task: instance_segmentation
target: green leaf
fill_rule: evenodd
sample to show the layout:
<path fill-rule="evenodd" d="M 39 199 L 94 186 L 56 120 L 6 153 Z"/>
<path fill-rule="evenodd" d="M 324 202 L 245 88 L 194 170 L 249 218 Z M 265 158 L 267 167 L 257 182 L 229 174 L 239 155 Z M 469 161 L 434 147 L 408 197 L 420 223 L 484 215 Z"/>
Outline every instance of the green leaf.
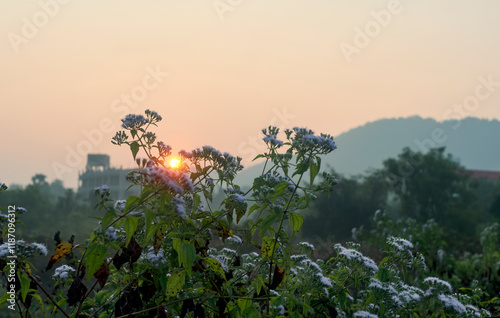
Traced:
<path fill-rule="evenodd" d="M 292 232 L 295 233 L 299 231 L 303 223 L 303 217 L 302 215 L 298 213 L 290 212 L 289 215 L 289 222 L 292 229 Z"/>
<path fill-rule="evenodd" d="M 180 239 L 176 238 L 174 238 L 173 241 L 173 246 L 174 250 L 178 253 L 176 254 L 180 254 L 180 246 L 182 242 Z"/>
<path fill-rule="evenodd" d="M 266 157 L 262 154 L 260 154 L 256 156 L 252 161 L 254 161 L 260 158 L 263 158 Z"/>
<path fill-rule="evenodd" d="M 35 293 L 33 293 L 32 296 L 38 303 L 42 310 L 43 316 L 44 317 L 46 317 L 46 313 L 44 304 L 42 299 L 41 296 Z"/>
<path fill-rule="evenodd" d="M 86 254 L 86 267 L 87 281 L 93 276 L 105 261 L 108 254 L 106 247 L 96 242 L 90 244 Z"/>
<path fill-rule="evenodd" d="M 290 183 L 285 181 L 281 181 L 275 188 L 275 191 L 273 195 L 272 194 L 272 198 L 275 198 L 281 195 L 285 192 L 287 188 L 290 184 Z"/>
<path fill-rule="evenodd" d="M 139 150 L 140 146 L 138 142 L 137 141 L 133 141 L 130 145 L 130 148 L 132 152 L 134 160 L 136 159 L 136 156 Z"/>
<path fill-rule="evenodd" d="M 380 267 L 378 273 L 379 279 L 382 283 L 383 282 L 387 281 L 390 277 L 391 274 L 390 273 L 388 269 L 384 267 Z"/>
<path fill-rule="evenodd" d="M 183 241 L 180 245 L 179 250 L 179 254 L 178 256 L 180 265 L 183 266 L 186 270 L 189 276 L 191 277 L 191 272 L 192 266 L 196 257 L 196 251 L 195 247 L 191 244 L 184 242 Z"/>
<path fill-rule="evenodd" d="M 309 168 L 309 166 L 307 162 L 305 161 L 303 161 L 296 165 L 296 170 L 293 174 L 292 177 L 296 175 L 298 175 L 302 174 L 308 170 Z"/>
<path fill-rule="evenodd" d="M 274 239 L 270 237 L 264 237 L 262 240 L 262 246 L 261 251 L 264 257 L 271 257 L 273 253 L 273 251 L 276 247 L 276 245 Z"/>
<path fill-rule="evenodd" d="M 192 212 L 195 213 L 199 205 L 200 201 L 200 195 L 199 195 L 195 193 L 193 195 L 193 208 Z"/>
<path fill-rule="evenodd" d="M 124 213 L 128 213 L 132 205 L 138 202 L 139 200 L 140 199 L 136 196 L 131 196 L 127 198 L 124 210 Z"/>
<path fill-rule="evenodd" d="M 148 188 L 144 188 L 144 190 L 142 192 L 140 196 L 140 200 L 145 200 L 148 196 L 154 192 L 151 188 L 147 187 Z"/>
<path fill-rule="evenodd" d="M 319 167 L 316 163 L 312 162 L 311 162 L 309 167 L 310 169 L 310 185 L 312 186 L 317 175 L 319 171 Z"/>
<path fill-rule="evenodd" d="M 248 212 L 248 216 L 250 216 L 253 211 L 259 208 L 259 205 L 255 203 L 256 204 L 253 204 L 250 208 Z"/>
<path fill-rule="evenodd" d="M 104 216 L 101 221 L 102 229 L 104 233 L 105 231 L 116 215 L 116 214 L 113 208 L 109 208 Z"/>
<path fill-rule="evenodd" d="M 203 260 L 208 264 L 211 270 L 217 273 L 222 277 L 225 279 L 225 273 L 219 261 L 213 257 L 205 257 Z"/>
<path fill-rule="evenodd" d="M 20 282 L 21 284 L 21 291 L 22 301 L 24 302 L 26 301 L 26 297 L 29 290 L 30 282 L 30 278 L 24 273 L 22 273 Z"/>
<path fill-rule="evenodd" d="M 4 293 L 2 297 L 0 299 L 0 308 L 1 308 L 10 296 L 10 294 L 6 293 Z"/>
<path fill-rule="evenodd" d="M 270 214 L 263 220 L 260 226 L 260 231 L 262 236 L 268 229 L 269 229 L 274 222 L 278 219 L 279 215 L 274 214 Z"/>
<path fill-rule="evenodd" d="M 169 299 L 177 295 L 182 289 L 185 283 L 185 279 L 186 271 L 183 269 L 175 269 L 174 271 L 168 279 L 167 283 L 166 292 L 166 299 Z"/>
<path fill-rule="evenodd" d="M 126 233 L 126 241 L 125 245 L 127 246 L 129 243 L 132 237 L 136 231 L 138 226 L 139 220 L 139 218 L 137 217 L 126 217 L 124 224 L 124 228 Z"/>
<path fill-rule="evenodd" d="M 151 239 L 155 233 L 156 231 L 161 225 L 157 224 L 150 224 L 146 226 L 146 230 L 144 238 L 143 242 L 147 244 Z"/>

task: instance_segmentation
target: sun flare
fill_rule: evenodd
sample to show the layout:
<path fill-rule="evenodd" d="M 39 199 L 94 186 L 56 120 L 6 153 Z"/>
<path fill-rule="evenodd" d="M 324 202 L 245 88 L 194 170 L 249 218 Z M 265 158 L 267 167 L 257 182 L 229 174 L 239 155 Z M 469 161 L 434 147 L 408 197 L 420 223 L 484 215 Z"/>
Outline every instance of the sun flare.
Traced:
<path fill-rule="evenodd" d="M 180 162 L 180 160 L 176 158 L 174 158 L 170 160 L 170 167 L 174 169 L 175 169 L 179 168 Z"/>

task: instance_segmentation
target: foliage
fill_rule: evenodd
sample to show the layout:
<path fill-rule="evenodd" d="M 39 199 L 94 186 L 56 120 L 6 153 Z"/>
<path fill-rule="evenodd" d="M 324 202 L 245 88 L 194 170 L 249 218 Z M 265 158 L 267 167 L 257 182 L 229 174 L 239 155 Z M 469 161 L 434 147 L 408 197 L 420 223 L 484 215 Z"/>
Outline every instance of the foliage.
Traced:
<path fill-rule="evenodd" d="M 122 121 L 122 130 L 115 135 L 112 143 L 129 146 L 139 168 L 127 177 L 136 186 L 141 187 L 141 193 L 124 201 L 111 202 L 108 186 L 96 188 L 96 195 L 100 200 L 99 207 L 105 211 L 99 225 L 85 242 L 62 241 L 59 236 L 55 236 L 57 246 L 45 270 L 52 272 L 55 284 L 52 290 L 40 283 L 30 262 L 33 252 L 40 254 L 40 247 L 33 243 L 16 246 L 18 269 L 13 301 L 22 317 L 39 316 L 57 312 L 67 317 L 283 317 L 385 317 L 398 315 L 402 317 L 489 317 L 489 313 L 479 308 L 475 295 L 454 294 L 448 283 L 433 277 L 426 277 L 423 256 L 414 250 L 411 242 L 395 237 L 388 238 L 385 258 L 378 264 L 360 252 L 358 244 L 335 245 L 336 256 L 326 262 L 310 258 L 314 246 L 304 241 L 294 248 L 290 240 L 302 227 L 304 213 L 317 193 L 331 190 L 335 183 L 333 176 L 325 174 L 315 182 L 321 171 L 321 156 L 329 153 L 336 148 L 333 137 L 302 128 L 285 131 L 284 141 L 278 138 L 279 130 L 273 126 L 263 130 L 268 151 L 256 157 L 265 160 L 264 170 L 254 180 L 252 188 L 245 193 L 232 180 L 242 168 L 240 159 L 206 146 L 190 152 L 179 151 L 179 168 L 167 167 L 166 160 L 171 154 L 171 148 L 157 139 L 149 129 L 163 119 L 157 113 L 148 110 L 145 115 L 128 115 Z M 212 198 L 215 185 L 225 186 L 225 197 L 220 206 L 213 206 Z M 236 227 L 242 218 L 253 216 L 246 227 Z M 3 217 L 2 221 L 20 221 L 17 215 Z M 3 244 L 3 261 L 12 252 Z M 0 305 L 9 306 L 8 295 L 0 299 Z M 4 277 L 8 274 L 8 266 L 4 265 Z M 138 157 L 142 150 L 146 158 Z"/>
<path fill-rule="evenodd" d="M 425 256 L 425 265 L 428 269 L 430 275 L 449 281 L 450 285 L 456 290 L 460 290 L 467 293 L 475 293 L 476 301 L 491 310 L 496 315 L 500 314 L 500 301 L 497 297 L 500 289 L 500 268 L 499 239 L 500 229 L 498 224 L 494 223 L 484 228 L 480 235 L 479 242 L 481 250 L 475 253 L 462 250 L 456 251 L 448 247 L 445 238 L 449 233 L 432 219 L 422 224 L 411 218 L 404 219 L 400 218 L 395 219 L 381 211 L 377 211 L 373 218 L 375 225 L 374 229 L 368 230 L 363 227 L 356 231 L 356 236 L 358 240 L 378 249 L 381 254 L 385 247 L 385 240 L 389 237 L 397 237 L 404 238 L 414 246 L 416 251 Z"/>
<path fill-rule="evenodd" d="M 305 217 L 304 224 L 303 237 L 307 239 L 312 239 L 326 238 L 333 235 L 336 241 L 343 241 L 351 239 L 352 229 L 366 223 L 373 213 L 374 209 L 384 209 L 387 205 L 387 188 L 385 185 L 383 177 L 378 172 L 374 172 L 365 177 L 353 177 L 349 178 L 341 176 L 338 177 L 338 182 L 333 192 L 328 194 L 320 194 L 313 204 L 312 209 L 313 213 Z M 333 170 L 331 173 L 337 175 Z"/>
<path fill-rule="evenodd" d="M 435 219 L 437 223 L 445 227 L 455 228 L 468 235 L 473 235 L 475 228 L 471 226 L 462 226 L 465 220 L 470 221 L 473 217 L 472 211 L 468 209 L 472 203 L 475 195 L 470 179 L 463 168 L 449 156 L 445 156 L 445 147 L 431 149 L 425 154 L 415 152 L 408 148 L 404 149 L 397 159 L 392 158 L 385 161 L 383 170 L 389 186 L 394 193 L 400 205 L 400 215 L 414 218 L 421 223 L 431 218 Z"/>

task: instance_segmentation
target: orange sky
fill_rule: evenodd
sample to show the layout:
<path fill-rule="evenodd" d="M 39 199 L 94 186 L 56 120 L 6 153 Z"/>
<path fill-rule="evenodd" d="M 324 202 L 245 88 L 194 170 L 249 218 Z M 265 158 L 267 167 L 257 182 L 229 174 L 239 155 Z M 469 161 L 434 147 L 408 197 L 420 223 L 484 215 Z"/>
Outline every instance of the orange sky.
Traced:
<path fill-rule="evenodd" d="M 273 123 L 279 126 L 305 126 L 334 136 L 367 122 L 382 118 L 418 115 L 441 120 L 464 115 L 500 119 L 500 19 L 500 2 L 493 0 L 477 2 L 461 0 L 423 1 L 400 0 L 380 1 L 318 0 L 314 1 L 256 0 L 154 1 L 41 0 L 37 1 L 0 1 L 0 73 L 1 119 L 0 182 L 27 184 L 35 173 L 45 173 L 50 181 L 60 176 L 66 186 L 75 187 L 78 174 L 84 167 L 86 152 L 111 154 L 112 165 L 132 166 L 129 150 L 111 145 L 110 140 L 125 113 L 141 113 L 148 108 L 158 111 L 164 119 L 156 133 L 176 150 L 197 148 L 206 144 L 248 159 L 258 150 L 251 141 L 259 136 L 260 129 Z M 479 105 L 457 106 L 465 101 L 473 101 L 475 95 Z M 54 166 L 67 166 L 63 173 L 54 170 Z"/>

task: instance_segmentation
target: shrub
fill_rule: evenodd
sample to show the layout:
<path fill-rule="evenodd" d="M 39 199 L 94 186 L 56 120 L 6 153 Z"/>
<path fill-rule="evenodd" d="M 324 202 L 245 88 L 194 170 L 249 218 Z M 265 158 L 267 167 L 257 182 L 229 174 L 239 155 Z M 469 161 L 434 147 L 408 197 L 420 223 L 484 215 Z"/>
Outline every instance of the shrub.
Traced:
<path fill-rule="evenodd" d="M 436 278 L 423 278 L 424 263 L 421 255 L 414 252 L 411 243 L 398 238 L 390 238 L 387 243 L 387 256 L 379 265 L 359 252 L 359 245 L 350 242 L 346 247 L 335 245 L 337 255 L 326 262 L 310 259 L 314 246 L 304 241 L 294 248 L 289 240 L 302 228 L 303 214 L 318 191 L 331 191 L 336 179 L 325 173 L 315 182 L 320 172 L 322 156 L 336 149 L 333 137 L 302 128 L 284 131 L 285 138 L 280 140 L 278 127 L 263 129 L 267 152 L 256 157 L 266 161 L 262 173 L 254 179 L 252 188 L 245 192 L 233 182 L 235 176 L 242 168 L 241 159 L 207 146 L 189 152 L 179 151 L 179 166 L 170 168 L 166 162 L 171 154 L 171 148 L 157 138 L 149 129 L 163 119 L 157 113 L 147 110 L 145 115 L 128 115 L 122 121 L 123 130 L 114 135 L 113 144 L 129 146 L 139 168 L 127 177 L 130 182 L 141 189 L 141 194 L 116 203 L 109 199 L 109 188 L 105 186 L 96 189 L 96 195 L 100 200 L 99 207 L 105 211 L 99 225 L 85 242 L 79 243 L 56 241 L 57 246 L 45 270 L 52 274 L 55 284 L 51 291 L 39 282 L 29 261 L 32 256 L 17 243 L 17 277 L 13 303 L 23 317 L 58 312 L 67 317 L 261 317 L 349 317 L 435 316 L 444 317 L 490 316 L 487 312 L 474 307 L 474 298 L 454 294 L 447 283 Z M 225 198 L 219 206 L 213 206 L 212 197 L 216 186 L 224 187 Z M 5 308 L 11 305 L 9 296 L 3 296 L 0 302 Z M 248 219 L 247 227 L 237 227 L 243 217 Z M 415 270 L 414 280 L 409 281 L 408 270 Z M 136 157 L 142 151 L 147 157 Z"/>

